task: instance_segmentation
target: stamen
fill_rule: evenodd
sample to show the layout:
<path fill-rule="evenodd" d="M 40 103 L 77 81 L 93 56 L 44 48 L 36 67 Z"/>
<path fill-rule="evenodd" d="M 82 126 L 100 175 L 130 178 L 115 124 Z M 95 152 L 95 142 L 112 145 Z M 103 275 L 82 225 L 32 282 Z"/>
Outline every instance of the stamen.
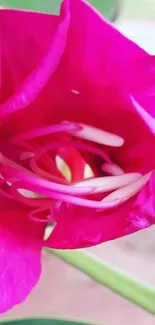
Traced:
<path fill-rule="evenodd" d="M 48 154 L 44 154 L 44 157 L 41 158 L 42 162 L 47 169 L 49 171 L 45 171 L 36 164 L 35 159 L 30 159 L 29 162 L 31 169 L 34 173 L 44 178 L 52 181 L 58 183 L 66 184 L 68 183 L 61 173 L 59 173 L 57 168 L 54 162 Z M 32 156 L 31 154 L 31 158 L 35 156 L 34 152 Z"/>
<path fill-rule="evenodd" d="M 57 201 L 60 201 L 75 205 L 85 207 L 104 210 L 116 207 L 117 206 L 120 204 L 121 200 L 107 201 L 109 202 L 98 201 L 86 199 L 81 198 L 65 194 L 59 193 L 52 191 L 46 189 L 38 188 L 34 185 L 31 185 L 23 182 L 22 184 L 22 188 L 19 188 L 18 186 L 18 190 L 20 189 L 24 190 L 27 189 L 35 192 L 36 193 L 43 195 L 47 198 L 50 198 Z M 30 200 L 34 200 L 36 199 L 32 199 Z"/>
<path fill-rule="evenodd" d="M 63 142 L 57 141 L 59 142 L 54 142 L 46 145 L 37 150 L 34 157 L 31 158 L 30 163 L 31 169 L 41 176 L 43 176 L 47 177 L 46 172 L 43 171 L 37 164 L 37 160 L 41 159 L 42 155 L 46 154 L 49 151 L 62 147 L 74 147 L 74 148 L 90 152 L 101 157 L 105 160 L 109 162 L 110 162 L 110 160 L 108 156 L 103 150 L 99 149 L 92 145 L 87 144 L 79 143 L 75 141 L 61 141 Z M 75 195 L 81 194 L 81 195 L 85 194 L 89 194 L 93 192 L 94 188 L 85 188 L 85 191 L 83 192 L 82 193 L 80 188 L 79 190 L 81 191 L 78 193 L 74 193 L 76 192 L 72 191 L 73 187 L 72 188 L 71 184 L 67 191 L 61 190 L 59 184 L 59 191 L 62 191 L 66 193 L 77 194 Z M 61 183 L 61 187 L 63 186 Z M 58 182 L 60 182 L 59 179 Z"/>
<path fill-rule="evenodd" d="M 47 209 L 51 209 L 54 203 L 55 202 L 51 199 L 43 197 L 41 199 L 38 194 L 27 189 L 26 188 L 25 183 L 18 181 L 16 182 L 14 182 L 11 187 L 11 193 L 13 198 L 30 207 Z M 23 193 L 26 191 L 32 194 L 31 198 L 22 194 Z M 34 194 L 35 196 L 37 198 L 34 198 Z"/>
<path fill-rule="evenodd" d="M 7 174 L 8 176 L 12 176 L 24 181 L 39 188 L 48 189 L 52 191 L 56 191 L 66 193 L 73 195 L 78 195 L 87 194 L 93 191 L 93 189 L 91 188 L 81 188 L 77 189 L 73 186 L 61 184 L 58 184 L 39 177 L 25 168 L 12 161 L 1 154 L 0 155 L 0 164 L 4 164 L 3 169 Z M 39 149 L 38 152 L 40 152 Z"/>
<path fill-rule="evenodd" d="M 41 177 L 54 182 L 62 184 L 68 184 L 67 180 L 65 179 L 61 173 L 60 172 L 60 176 L 57 176 L 53 173 L 56 171 L 57 173 L 57 166 L 54 164 L 52 158 L 47 165 L 43 158 L 42 160 L 47 167 L 47 168 L 53 166 L 52 167 L 51 173 L 43 170 L 43 169 L 38 166 L 36 162 L 36 158 L 34 154 L 33 156 L 34 157 L 33 159 L 31 158 L 29 162 L 31 169 L 33 172 Z M 44 155 L 47 156 L 47 154 Z M 50 162 L 50 166 L 49 165 Z M 54 171 L 53 169 L 54 167 Z"/>
<path fill-rule="evenodd" d="M 113 192 L 104 198 L 102 201 L 106 202 L 118 199 L 120 199 L 122 202 L 123 203 L 131 198 L 141 190 L 148 181 L 150 179 L 152 172 L 149 172 L 136 181 L 134 182 L 129 185 L 123 187 Z"/>
<path fill-rule="evenodd" d="M 80 138 L 95 142 L 96 143 L 103 145 L 115 147 L 119 147 L 123 145 L 124 144 L 124 140 L 123 138 L 119 136 L 108 132 L 101 129 L 86 125 L 87 124 L 80 123 L 76 125 L 79 125 L 82 129 L 77 131 L 75 130 L 72 131 L 68 130 L 69 133 Z M 69 123 L 68 121 L 64 121 L 63 124 Z"/>
<path fill-rule="evenodd" d="M 85 151 L 87 151 L 101 157 L 109 163 L 111 163 L 111 161 L 109 157 L 105 151 L 94 146 L 90 144 L 80 143 L 75 141 L 69 140 L 65 140 L 67 141 L 63 141 L 53 142 L 44 146 L 37 150 L 34 157 L 32 157 L 32 160 L 35 161 L 41 158 L 41 156 L 49 151 L 62 147 L 73 147 L 80 150 Z"/>
<path fill-rule="evenodd" d="M 110 191 L 117 189 L 134 182 L 142 177 L 143 176 L 139 173 L 126 173 L 126 174 L 119 176 L 109 176 L 94 178 L 84 180 L 74 184 L 75 187 L 88 186 L 93 186 L 97 189 L 92 193 L 98 193 L 102 192 L 102 193 Z"/>
<path fill-rule="evenodd" d="M 30 219 L 36 222 L 44 223 L 48 223 L 49 219 L 48 214 L 49 216 L 49 210 L 45 208 L 39 208 L 41 209 L 37 209 L 35 210 L 30 212 L 28 216 Z M 40 218 L 36 216 L 36 215 L 40 213 L 45 213 L 43 212 L 47 212 L 47 214 L 46 218 L 42 218 L 44 217 Z"/>
<path fill-rule="evenodd" d="M 67 186 L 68 182 L 63 177 L 61 178 L 52 174 L 49 174 L 51 173 L 45 171 L 38 166 L 36 161 L 35 161 L 36 159 L 35 158 L 30 160 L 30 166 L 32 171 L 36 174 L 43 178 L 48 179 L 46 180 L 50 180 L 59 184 L 66 184 Z"/>
<path fill-rule="evenodd" d="M 58 203 L 64 202 L 75 205 L 90 208 L 105 210 L 115 207 L 129 199 L 141 190 L 141 189 L 151 177 L 152 172 L 143 176 L 139 173 L 125 173 L 118 165 L 113 163 L 106 152 L 98 147 L 88 143 L 85 143 L 69 140 L 59 141 L 47 144 L 38 149 L 35 149 L 35 152 L 25 151 L 20 156 L 21 159 L 30 159 L 31 171 L 0 154 L 0 162 L 2 166 L 2 173 L 7 177 L 0 177 L 0 184 L 8 183 L 10 177 L 17 178 L 11 183 L 9 183 L 11 195 L 1 189 L 0 192 L 5 192 L 1 195 L 9 196 L 29 206 L 39 208 L 31 212 L 29 217 L 35 221 L 44 222 L 48 222 L 48 218 L 44 219 L 35 217 L 37 213 L 49 211 L 53 206 L 56 200 Z M 97 177 L 88 178 L 71 185 L 63 184 L 66 181 L 58 177 L 43 170 L 38 166 L 37 161 L 42 158 L 41 163 L 47 156 L 48 164 L 50 164 L 47 153 L 49 151 L 64 147 L 70 147 L 91 153 L 91 154 L 100 156 L 104 161 L 102 170 L 113 176 Z M 121 137 L 103 130 L 81 123 L 73 123 L 64 121 L 60 124 L 47 126 L 19 134 L 10 139 L 11 143 L 20 144 L 21 142 L 31 140 L 38 137 L 59 132 L 66 132 L 76 137 L 97 143 L 98 144 L 114 147 L 121 147 L 125 140 Z M 72 177 L 70 168 L 61 157 L 57 155 L 56 157 L 57 173 L 58 169 L 68 181 L 71 182 Z M 78 196 L 100 193 L 108 192 L 113 190 L 113 192 L 100 201 L 86 199 Z M 89 172 L 92 173 L 91 166 Z"/>
<path fill-rule="evenodd" d="M 101 209 L 104 210 L 112 208 L 118 206 L 119 203 L 120 205 L 121 200 L 117 199 L 119 200 L 107 201 L 109 202 L 98 201 L 86 199 L 81 198 L 73 196 L 70 196 L 66 194 L 56 193 L 52 192 L 50 193 L 46 191 L 46 195 L 48 195 L 52 198 L 56 200 L 62 201 L 68 203 L 79 206 L 91 208 L 97 209 Z"/>
<path fill-rule="evenodd" d="M 47 126 L 40 128 L 31 130 L 27 132 L 18 134 L 11 138 L 10 141 L 12 143 L 17 144 L 21 142 L 30 140 L 34 138 L 60 132 L 71 131 L 79 131 L 83 128 L 79 125 L 74 123 L 69 122 L 64 124 L 59 124 Z"/>
<path fill-rule="evenodd" d="M 117 165 L 113 163 L 106 163 L 102 165 L 102 170 L 107 173 L 114 176 L 119 176 L 125 174 L 122 168 Z"/>
<path fill-rule="evenodd" d="M 27 190 L 21 190 L 23 189 L 19 190 L 19 193 L 23 196 L 27 198 L 38 198 L 38 195 L 35 193 L 31 191 Z M 16 183 L 19 181 L 14 182 Z"/>

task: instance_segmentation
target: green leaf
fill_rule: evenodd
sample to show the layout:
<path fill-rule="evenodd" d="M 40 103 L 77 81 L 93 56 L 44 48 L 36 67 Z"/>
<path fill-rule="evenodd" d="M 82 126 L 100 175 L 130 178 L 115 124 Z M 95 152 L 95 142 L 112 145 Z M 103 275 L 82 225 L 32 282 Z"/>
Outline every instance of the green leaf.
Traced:
<path fill-rule="evenodd" d="M 10 8 L 27 9 L 27 10 L 43 12 L 48 13 L 58 13 L 61 1 L 62 0 L 0 0 L 0 5 L 6 8 Z M 88 0 L 91 4 L 101 12 L 106 18 L 110 20 L 114 20 L 116 16 L 118 10 L 117 6 L 118 0 Z"/>
<path fill-rule="evenodd" d="M 121 0 L 89 0 L 89 3 L 104 15 L 108 20 L 113 21 L 115 20 L 118 13 L 118 8 L 119 10 L 118 2 Z"/>
<path fill-rule="evenodd" d="M 71 321 L 67 320 L 47 319 L 49 318 L 35 318 L 31 319 L 23 319 L 7 321 L 0 322 L 1 325 L 87 325 L 86 323 L 76 322 Z"/>
<path fill-rule="evenodd" d="M 155 316 L 155 287 L 150 285 L 147 283 L 138 279 L 123 271 L 113 266 L 101 259 L 90 253 L 85 250 L 76 250 L 72 251 L 68 250 L 58 250 L 46 249 L 49 253 L 56 256 L 65 262 L 71 265 L 82 272 L 102 285 L 107 287 L 121 296 L 132 302 L 138 306 L 151 313 Z"/>
<path fill-rule="evenodd" d="M 56 14 L 59 13 L 60 3 L 61 5 L 61 0 L 0 0 L 0 5 L 6 8 L 10 8 L 23 9 L 33 11 L 48 13 L 52 13 Z"/>

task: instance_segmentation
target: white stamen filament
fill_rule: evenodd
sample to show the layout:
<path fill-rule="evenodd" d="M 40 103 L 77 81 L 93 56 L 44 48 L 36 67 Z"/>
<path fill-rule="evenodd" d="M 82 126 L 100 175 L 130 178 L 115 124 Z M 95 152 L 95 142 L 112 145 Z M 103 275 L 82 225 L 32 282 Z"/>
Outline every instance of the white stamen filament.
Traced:
<path fill-rule="evenodd" d="M 122 201 L 120 202 L 124 202 L 130 199 L 131 198 L 141 190 L 151 177 L 152 171 L 141 177 L 141 178 L 134 182 L 129 185 L 122 187 L 115 191 L 110 194 L 103 199 L 102 201 L 111 201 L 119 199 Z"/>
<path fill-rule="evenodd" d="M 78 182 L 79 183 L 74 184 L 74 186 L 78 187 L 89 186 L 97 188 L 93 191 L 93 193 L 97 193 L 102 192 L 102 193 L 114 190 L 132 183 L 141 178 L 143 176 L 139 173 L 128 173 L 123 175 L 117 176 L 107 176 L 103 177 L 93 178 Z"/>
<path fill-rule="evenodd" d="M 77 123 L 81 128 L 82 126 L 82 130 L 78 131 L 68 131 L 69 134 L 76 135 L 76 137 L 77 137 L 91 141 L 92 141 L 99 144 L 104 145 L 115 147 L 120 147 L 124 144 L 124 140 L 123 138 L 119 136 L 97 128 L 81 123 Z M 61 123 L 68 123 L 68 121 L 65 121 Z"/>
<path fill-rule="evenodd" d="M 107 173 L 113 176 L 119 176 L 125 174 L 122 168 L 117 165 L 113 163 L 106 163 L 102 165 L 102 170 Z"/>
<path fill-rule="evenodd" d="M 28 170 L 22 165 L 20 165 L 6 157 L 0 154 L 0 160 L 3 165 L 8 167 L 3 171 L 8 173 L 8 177 L 4 180 L 13 190 L 14 181 L 11 177 L 15 174 L 15 180 L 22 180 L 29 184 L 28 189 L 24 188 L 17 188 L 17 192 L 22 196 L 26 198 L 39 198 L 44 199 L 49 198 L 58 202 L 58 200 L 76 205 L 98 209 L 98 206 L 104 209 L 116 206 L 130 199 L 142 189 L 151 177 L 152 171 L 143 176 L 139 172 L 129 173 L 124 173 L 123 169 L 116 164 L 112 162 L 107 153 L 103 150 L 88 143 L 83 144 L 80 140 L 80 147 L 78 144 L 79 141 L 69 141 L 69 145 L 81 150 L 88 151 L 95 155 L 100 149 L 101 153 L 99 153 L 103 159 L 102 171 L 106 172 L 110 176 L 96 177 L 95 176 L 92 169 L 86 162 L 85 168 L 82 176 L 83 180 L 72 184 L 72 170 L 64 160 L 60 156 L 56 155 L 55 159 L 56 167 L 60 171 L 67 181 L 67 185 L 59 184 L 55 181 L 51 182 L 47 179 L 44 178 L 47 173 L 41 170 L 41 177 L 35 177 L 39 175 L 37 167 L 39 166 L 32 165 L 32 161 L 30 161 L 30 169 Z M 26 135 L 30 140 L 33 135 L 34 138 L 41 135 L 45 130 L 48 135 L 49 132 L 66 132 L 76 137 L 90 141 L 106 146 L 115 147 L 121 147 L 124 143 L 124 139 L 119 136 L 97 128 L 81 123 L 70 125 L 71 122 L 65 121 L 62 124 L 56 125 L 49 128 L 44 128 L 31 132 Z M 21 160 L 32 158 L 38 159 L 38 154 L 41 155 L 53 149 L 53 142 L 52 146 L 46 145 L 35 153 L 27 151 L 23 151 L 20 156 Z M 98 193 L 105 193 L 108 192 L 112 192 L 100 201 L 96 201 L 82 198 L 83 194 L 92 195 Z M 3 176 L 0 173 L 0 181 L 3 182 Z M 63 142 L 61 141 L 58 147 L 63 147 Z M 39 204 L 47 203 L 40 200 Z M 33 193 L 33 189 L 39 193 L 41 194 Z M 75 90 L 72 90 L 73 93 L 77 94 Z M 61 125 L 66 123 L 70 126 Z M 49 209 L 49 201 L 48 203 L 47 209 Z M 21 138 L 26 136 L 24 133 Z M 64 144 L 66 147 L 66 139 Z M 56 142 L 56 150 L 58 146 Z M 105 154 L 109 158 L 105 158 Z M 16 138 L 19 140 L 20 136 Z M 37 183 L 37 190 L 35 187 Z M 86 190 L 88 186 L 88 192 Z"/>
<path fill-rule="evenodd" d="M 20 189 L 19 187 L 18 191 L 21 195 L 27 198 L 35 198 L 44 197 L 42 196 L 41 196 L 34 192 L 29 190 L 24 189 Z"/>

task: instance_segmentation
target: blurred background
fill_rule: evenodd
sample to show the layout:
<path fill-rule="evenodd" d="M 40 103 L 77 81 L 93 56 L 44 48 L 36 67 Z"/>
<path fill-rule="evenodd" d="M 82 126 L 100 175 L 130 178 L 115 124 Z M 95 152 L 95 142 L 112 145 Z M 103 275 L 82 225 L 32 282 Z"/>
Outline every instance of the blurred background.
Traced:
<path fill-rule="evenodd" d="M 114 325 L 155 325 L 155 318 L 149 314 L 98 284 L 76 270 L 60 261 L 55 257 L 43 252 L 43 271 L 40 283 L 25 303 L 17 307 L 5 314 L 0 316 L 0 320 L 34 316 L 48 316 L 62 318 L 67 318 L 92 322 L 97 324 Z M 106 243 L 91 249 L 93 253 L 103 258 L 109 262 L 134 275 L 155 285 L 155 227 L 152 228 L 116 241 Z M 118 29 L 128 37 L 136 42 L 150 53 L 155 53 L 155 0 L 122 0 L 118 1 L 108 0 L 90 0 L 90 2 L 104 12 L 107 18 L 111 19 Z M 14 2 L 24 8 L 24 0 L 13 1 Z M 31 0 L 31 5 L 38 2 Z M 4 1 L 0 1 L 2 6 Z M 44 0 L 45 6 L 47 0 Z"/>

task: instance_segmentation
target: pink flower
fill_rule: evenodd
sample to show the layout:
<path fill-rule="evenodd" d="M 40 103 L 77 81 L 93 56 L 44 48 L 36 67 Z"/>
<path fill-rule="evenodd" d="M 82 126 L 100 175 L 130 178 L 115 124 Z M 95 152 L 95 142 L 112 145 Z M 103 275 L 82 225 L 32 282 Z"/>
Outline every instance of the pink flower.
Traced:
<path fill-rule="evenodd" d="M 64 0 L 60 15 L 58 16 L 7 10 L 0 10 L 1 46 L 1 93 L 0 116 L 1 129 L 0 144 L 0 253 L 0 312 L 4 311 L 24 300 L 40 277 L 40 258 L 42 246 L 65 249 L 92 246 L 136 231 L 152 225 L 155 221 L 155 203 L 154 196 L 155 178 L 153 170 L 155 166 L 154 150 L 155 114 L 154 105 L 155 59 L 123 36 L 82 0 Z M 54 230 L 47 240 L 43 239 L 45 228 L 49 222 L 55 222 Z"/>

